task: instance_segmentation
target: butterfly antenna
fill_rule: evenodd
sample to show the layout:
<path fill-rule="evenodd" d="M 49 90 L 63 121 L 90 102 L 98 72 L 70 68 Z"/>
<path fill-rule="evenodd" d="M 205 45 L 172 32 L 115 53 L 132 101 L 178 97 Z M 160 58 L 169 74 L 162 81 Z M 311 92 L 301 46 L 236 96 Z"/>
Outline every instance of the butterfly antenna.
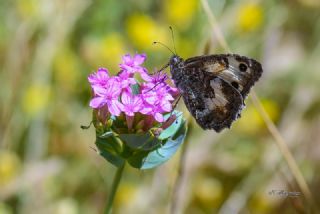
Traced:
<path fill-rule="evenodd" d="M 155 44 L 159 44 L 168 49 L 171 53 L 175 55 L 175 53 L 166 45 L 160 42 L 155 41 L 155 42 L 152 43 Z"/>
<path fill-rule="evenodd" d="M 169 28 L 171 32 L 172 39 L 174 50 L 176 56 L 177 54 L 176 47 L 175 46 L 175 42 L 173 29 L 170 25 Z"/>

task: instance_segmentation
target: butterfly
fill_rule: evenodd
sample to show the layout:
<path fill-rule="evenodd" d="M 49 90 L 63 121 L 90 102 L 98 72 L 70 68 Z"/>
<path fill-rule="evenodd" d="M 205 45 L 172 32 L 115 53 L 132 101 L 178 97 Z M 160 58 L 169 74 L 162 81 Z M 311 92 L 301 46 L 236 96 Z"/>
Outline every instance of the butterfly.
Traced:
<path fill-rule="evenodd" d="M 251 88 L 260 77 L 263 71 L 261 64 L 256 60 L 235 54 L 206 55 L 189 58 L 185 60 L 180 57 L 175 53 L 170 59 L 168 65 L 170 68 L 170 72 L 175 85 L 179 90 L 187 108 L 198 124 L 204 129 L 212 129 L 219 132 L 225 128 L 230 128 L 232 123 L 241 116 L 241 110 L 245 107 L 244 100 L 248 94 Z"/>

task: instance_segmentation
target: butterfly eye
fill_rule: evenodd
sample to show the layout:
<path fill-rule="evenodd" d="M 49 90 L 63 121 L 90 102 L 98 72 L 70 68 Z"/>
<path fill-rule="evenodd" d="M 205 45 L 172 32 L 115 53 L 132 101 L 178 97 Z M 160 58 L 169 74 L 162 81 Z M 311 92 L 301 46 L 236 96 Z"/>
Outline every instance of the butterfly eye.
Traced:
<path fill-rule="evenodd" d="M 245 63 L 240 63 L 239 66 L 239 68 L 241 72 L 245 72 L 247 69 L 247 65 L 243 64 Z"/>
<path fill-rule="evenodd" d="M 234 88 L 238 89 L 239 88 L 239 84 L 236 82 L 232 82 L 231 84 Z"/>

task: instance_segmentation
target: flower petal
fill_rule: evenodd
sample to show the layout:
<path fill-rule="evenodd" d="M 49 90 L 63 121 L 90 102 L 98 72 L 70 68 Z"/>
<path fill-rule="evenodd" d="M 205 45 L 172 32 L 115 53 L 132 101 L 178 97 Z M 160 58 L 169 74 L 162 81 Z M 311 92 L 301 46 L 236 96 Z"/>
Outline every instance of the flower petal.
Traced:
<path fill-rule="evenodd" d="M 139 96 L 135 96 L 133 102 L 133 107 L 132 107 L 134 112 L 136 112 L 140 111 L 140 110 L 142 107 L 142 100 Z"/>
<path fill-rule="evenodd" d="M 140 70 L 139 72 L 143 80 L 148 81 L 146 82 L 151 82 L 152 81 L 152 77 L 146 72 L 144 70 L 141 72 Z"/>
<path fill-rule="evenodd" d="M 133 59 L 134 63 L 134 65 L 141 65 L 146 59 L 146 54 L 136 54 Z"/>
<path fill-rule="evenodd" d="M 123 112 L 128 116 L 134 116 L 134 112 L 130 109 L 128 109 L 125 111 Z"/>
<path fill-rule="evenodd" d="M 121 69 L 129 74 L 133 74 L 137 69 L 136 68 L 131 66 L 132 65 L 120 64 L 120 66 L 119 66 Z"/>
<path fill-rule="evenodd" d="M 158 101 L 158 97 L 155 95 L 151 95 L 149 96 L 145 96 L 145 101 L 149 104 L 153 105 Z"/>
<path fill-rule="evenodd" d="M 131 104 L 132 100 L 132 96 L 126 91 L 124 92 L 123 92 L 121 96 L 121 100 L 122 104 L 127 105 Z"/>
<path fill-rule="evenodd" d="M 169 102 L 162 102 L 161 104 L 161 108 L 163 111 L 170 112 L 172 109 L 172 104 Z"/>
<path fill-rule="evenodd" d="M 102 67 L 98 69 L 97 74 L 98 76 L 105 77 L 109 77 L 108 70 L 108 69 Z"/>
<path fill-rule="evenodd" d="M 133 63 L 133 59 L 131 58 L 130 54 L 127 54 L 123 56 L 122 59 L 123 63 L 126 64 L 132 64 Z"/>
<path fill-rule="evenodd" d="M 106 100 L 102 97 L 94 97 L 96 98 L 92 98 L 90 102 L 89 106 L 93 108 L 98 108 L 102 106 L 106 103 Z"/>
<path fill-rule="evenodd" d="M 155 121 L 156 120 L 159 122 L 163 122 L 164 120 L 164 118 L 162 114 L 158 112 L 154 114 Z"/>
<path fill-rule="evenodd" d="M 99 95 L 100 96 L 105 96 L 107 93 L 108 92 L 107 89 L 106 89 L 103 87 L 99 85 L 93 85 L 92 88 L 95 94 Z"/>
<path fill-rule="evenodd" d="M 92 85 L 101 85 L 105 84 L 108 80 L 109 79 L 108 70 L 104 68 L 99 68 L 97 72 L 89 75 L 88 78 L 89 83 Z"/>
<path fill-rule="evenodd" d="M 139 111 L 140 113 L 148 115 L 149 114 L 153 111 L 152 110 L 151 106 L 145 106 L 147 105 L 143 106 L 141 110 Z"/>
<path fill-rule="evenodd" d="M 109 112 L 113 115 L 118 116 L 120 115 L 121 111 L 122 108 L 123 110 L 123 105 L 121 103 L 120 104 L 118 100 L 112 100 L 111 102 L 107 102 Z"/>
<path fill-rule="evenodd" d="M 168 101 L 170 100 L 170 101 L 174 100 L 174 99 L 170 93 L 168 92 L 166 92 L 165 95 L 164 99 Z"/>

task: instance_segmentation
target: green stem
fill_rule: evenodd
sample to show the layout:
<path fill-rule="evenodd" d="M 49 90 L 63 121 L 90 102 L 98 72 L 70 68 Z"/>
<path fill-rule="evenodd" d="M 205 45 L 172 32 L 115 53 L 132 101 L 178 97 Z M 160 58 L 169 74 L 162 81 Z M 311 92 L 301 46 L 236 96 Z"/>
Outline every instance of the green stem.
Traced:
<path fill-rule="evenodd" d="M 117 168 L 117 171 L 113 181 L 112 187 L 108 200 L 105 210 L 105 214 L 110 214 L 112 210 L 112 207 L 115 196 L 121 179 L 122 178 L 122 174 L 125 166 L 125 161 L 122 165 Z"/>

